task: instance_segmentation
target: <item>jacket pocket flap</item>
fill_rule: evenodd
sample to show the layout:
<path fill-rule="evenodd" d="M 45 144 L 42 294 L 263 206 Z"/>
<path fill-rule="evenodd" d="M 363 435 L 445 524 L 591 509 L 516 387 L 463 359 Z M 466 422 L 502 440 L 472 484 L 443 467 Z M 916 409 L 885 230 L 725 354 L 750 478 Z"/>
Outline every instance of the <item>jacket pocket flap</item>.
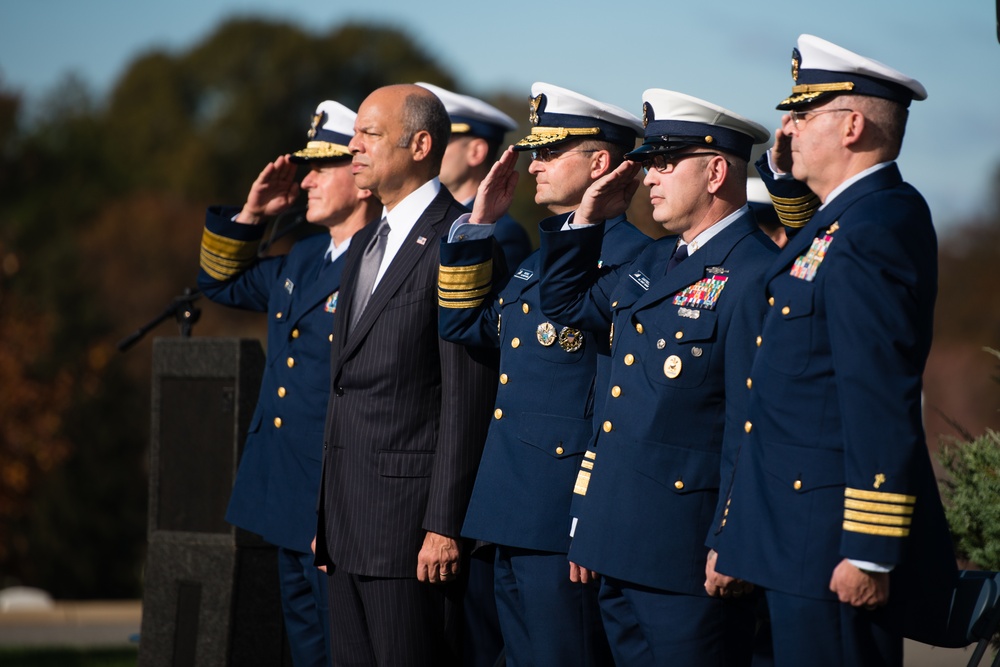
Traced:
<path fill-rule="evenodd" d="M 532 413 L 521 413 L 518 417 L 520 424 L 518 435 L 522 441 L 544 451 L 557 458 L 563 458 L 584 452 L 593 433 L 593 420 Z"/>

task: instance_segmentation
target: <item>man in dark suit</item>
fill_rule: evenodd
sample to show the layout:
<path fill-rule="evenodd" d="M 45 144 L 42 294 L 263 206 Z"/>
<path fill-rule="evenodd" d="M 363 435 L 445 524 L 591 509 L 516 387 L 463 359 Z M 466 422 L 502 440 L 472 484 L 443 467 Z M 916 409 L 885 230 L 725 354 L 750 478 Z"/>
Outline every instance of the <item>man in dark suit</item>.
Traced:
<path fill-rule="evenodd" d="M 328 400 L 330 377 L 330 334 L 337 305 L 345 254 L 352 237 L 379 211 L 370 191 L 354 186 L 347 144 L 353 134 L 354 112 L 334 101 L 320 103 L 309 131 L 307 147 L 290 156 L 282 156 L 264 168 L 252 186 L 244 208 L 210 207 L 202 240 L 199 288 L 215 303 L 268 313 L 267 364 L 226 516 L 228 522 L 259 535 L 278 548 L 281 599 L 292 658 L 296 667 L 329 665 L 329 630 L 326 579 L 313 565 L 309 544 L 315 532 L 314 509 L 320 478 L 324 416 Z M 300 240 L 286 256 L 257 258 L 267 219 L 285 213 L 299 195 L 295 163 L 305 163 L 310 169 L 300 185 L 309 200 L 305 219 L 330 231 Z"/>
<path fill-rule="evenodd" d="M 451 120 L 451 138 L 443 158 L 440 179 L 458 201 L 468 208 L 472 208 L 478 187 L 498 158 L 505 134 L 517 127 L 517 123 L 507 114 L 477 98 L 452 92 L 429 83 L 416 83 L 432 92 L 443 102 Z M 511 275 L 532 250 L 530 238 L 522 225 L 506 213 L 494 224 L 493 237 L 502 249 L 506 260 L 507 274 Z"/>
<path fill-rule="evenodd" d="M 956 572 L 950 540 L 926 446 L 921 417 L 921 378 L 931 341 L 936 282 L 936 237 L 927 205 L 917 191 L 903 181 L 894 161 L 900 151 L 909 104 L 927 96 L 921 83 L 885 65 L 810 35 L 801 35 L 793 55 L 794 92 L 777 107 L 788 111 L 778 132 L 778 152 L 758 165 L 766 180 L 794 177 L 814 193 L 822 205 L 791 239 L 767 274 L 766 295 L 771 306 L 755 343 L 759 349 L 747 382 L 748 405 L 743 439 L 725 513 L 715 528 L 718 557 L 708 585 L 723 572 L 765 587 L 771 620 L 776 665 L 902 665 L 902 635 L 919 638 L 945 621 Z"/>
<path fill-rule="evenodd" d="M 490 237 L 474 238 L 494 230 L 492 223 L 509 202 L 513 187 L 494 187 L 514 180 L 518 152 L 531 152 L 529 171 L 536 179 L 536 201 L 557 214 L 575 210 L 589 185 L 619 166 L 643 129 L 640 120 L 630 112 L 563 88 L 539 82 L 532 85 L 533 131 L 505 153 L 485 184 L 466 225 L 464 217 L 452 227 L 451 242 L 441 246 L 440 330 L 446 339 L 500 349 L 500 377 L 496 408 L 462 534 L 496 544 L 496 597 L 509 665 L 607 665 L 612 661 L 600 620 L 596 585 L 582 586 L 569 581 L 566 554 L 570 544 L 572 484 L 594 430 L 594 386 L 600 387 L 608 360 L 608 327 L 581 330 L 543 314 L 539 306 L 539 256 L 533 253 L 519 267 L 507 285 L 493 294 L 472 297 L 492 272 Z M 632 261 L 652 240 L 620 215 L 605 225 L 601 265 L 609 269 Z"/>
<path fill-rule="evenodd" d="M 454 665 L 460 650 L 454 632 L 461 628 L 460 610 L 451 604 L 461 599 L 459 534 L 486 433 L 496 385 L 495 358 L 439 339 L 437 329 L 438 242 L 453 220 L 465 212 L 436 178 L 450 131 L 450 121 L 440 101 L 428 90 L 408 84 L 375 90 L 360 106 L 350 146 L 355 185 L 372 191 L 383 203 L 382 219 L 359 234 L 347 256 L 340 307 L 334 321 L 331 380 L 315 560 L 329 570 L 332 657 L 335 665 Z"/>
<path fill-rule="evenodd" d="M 577 327 L 611 329 L 611 368 L 595 399 L 598 428 L 573 490 L 581 497 L 569 558 L 585 572 L 600 573 L 600 605 L 616 664 L 702 667 L 749 664 L 753 619 L 750 604 L 710 598 L 704 588 L 704 569 L 709 552 L 705 542 L 717 504 L 721 479 L 728 479 L 734 456 L 735 418 L 744 412 L 746 380 L 754 350 L 751 339 L 767 306 L 760 294 L 762 277 L 777 251 L 746 205 L 746 170 L 752 146 L 767 141 L 770 134 L 760 125 L 713 104 L 673 91 L 653 89 L 644 92 L 645 141 L 617 171 L 590 187 L 568 230 L 560 217 L 542 221 L 540 306 L 546 314 Z M 635 178 L 640 165 L 645 168 L 654 218 L 671 234 L 649 245 L 634 262 L 607 272 L 600 266 L 602 222 L 625 207 L 637 185 Z M 736 581 L 730 591 L 741 594 L 744 586 Z"/>

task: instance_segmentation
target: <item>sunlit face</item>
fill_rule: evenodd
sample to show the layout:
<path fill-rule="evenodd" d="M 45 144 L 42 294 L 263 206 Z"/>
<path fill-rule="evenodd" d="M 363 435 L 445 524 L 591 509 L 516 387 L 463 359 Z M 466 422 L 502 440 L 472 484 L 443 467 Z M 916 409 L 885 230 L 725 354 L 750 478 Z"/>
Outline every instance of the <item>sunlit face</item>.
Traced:
<path fill-rule="evenodd" d="M 564 213 L 577 209 L 586 190 L 593 181 L 591 176 L 594 151 L 584 152 L 579 148 L 581 142 L 568 142 L 552 148 L 553 154 L 549 160 L 539 159 L 532 159 L 527 171 L 534 176 L 536 183 L 535 203 L 546 207 L 554 214 Z"/>
<path fill-rule="evenodd" d="M 301 183 L 301 187 L 307 196 L 307 207 L 306 218 L 309 223 L 327 226 L 332 226 L 345 219 L 358 205 L 360 192 L 355 183 L 350 159 L 333 162 L 319 163 L 313 164 Z"/>
<path fill-rule="evenodd" d="M 831 153 L 839 144 L 840 133 L 836 130 L 851 110 L 843 107 L 843 101 L 835 97 L 825 103 L 820 104 L 785 115 L 782 119 L 782 130 L 791 137 L 790 147 L 792 158 L 792 174 L 796 179 L 806 183 L 821 176 L 823 166 L 830 163 Z"/>
<path fill-rule="evenodd" d="M 643 182 L 648 187 L 653 219 L 669 232 L 679 234 L 691 228 L 700 220 L 703 213 L 710 204 L 712 198 L 707 189 L 709 177 L 707 167 L 713 156 L 700 153 L 692 157 L 685 157 L 682 153 L 665 162 L 665 169 L 649 168 Z"/>
<path fill-rule="evenodd" d="M 369 190 L 381 198 L 380 193 L 394 192 L 410 172 L 414 162 L 409 146 L 399 146 L 403 133 L 403 112 L 406 96 L 395 89 L 377 89 L 364 101 L 359 109 L 354 128 L 355 133 L 349 145 L 352 155 L 351 169 L 356 187 Z"/>

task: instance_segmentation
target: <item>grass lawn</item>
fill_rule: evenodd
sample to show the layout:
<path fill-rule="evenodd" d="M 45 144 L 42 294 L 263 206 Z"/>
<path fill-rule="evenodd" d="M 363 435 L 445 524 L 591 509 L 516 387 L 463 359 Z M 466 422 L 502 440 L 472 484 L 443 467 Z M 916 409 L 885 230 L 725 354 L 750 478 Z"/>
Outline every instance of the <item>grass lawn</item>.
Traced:
<path fill-rule="evenodd" d="M 135 667 L 137 663 L 138 647 L 110 648 L 27 648 L 0 648 L 0 665 L 7 667 Z"/>

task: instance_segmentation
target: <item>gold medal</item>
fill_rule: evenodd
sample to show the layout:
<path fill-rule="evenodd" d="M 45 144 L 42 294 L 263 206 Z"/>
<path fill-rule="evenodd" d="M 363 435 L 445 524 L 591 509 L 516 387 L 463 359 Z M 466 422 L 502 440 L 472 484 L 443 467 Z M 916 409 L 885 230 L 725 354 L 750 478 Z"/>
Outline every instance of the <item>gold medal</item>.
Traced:
<path fill-rule="evenodd" d="M 536 332 L 536 338 L 541 345 L 547 347 L 553 345 L 557 338 L 555 327 L 551 323 L 546 321 L 538 325 Z"/>
<path fill-rule="evenodd" d="M 559 333 L 558 340 L 562 349 L 567 352 L 576 352 L 582 347 L 584 340 L 583 334 L 580 330 L 568 327 L 564 327 Z"/>
<path fill-rule="evenodd" d="M 671 355 L 665 360 L 663 368 L 664 375 L 668 378 L 673 379 L 677 378 L 680 374 L 682 369 L 682 360 L 676 355 Z"/>

